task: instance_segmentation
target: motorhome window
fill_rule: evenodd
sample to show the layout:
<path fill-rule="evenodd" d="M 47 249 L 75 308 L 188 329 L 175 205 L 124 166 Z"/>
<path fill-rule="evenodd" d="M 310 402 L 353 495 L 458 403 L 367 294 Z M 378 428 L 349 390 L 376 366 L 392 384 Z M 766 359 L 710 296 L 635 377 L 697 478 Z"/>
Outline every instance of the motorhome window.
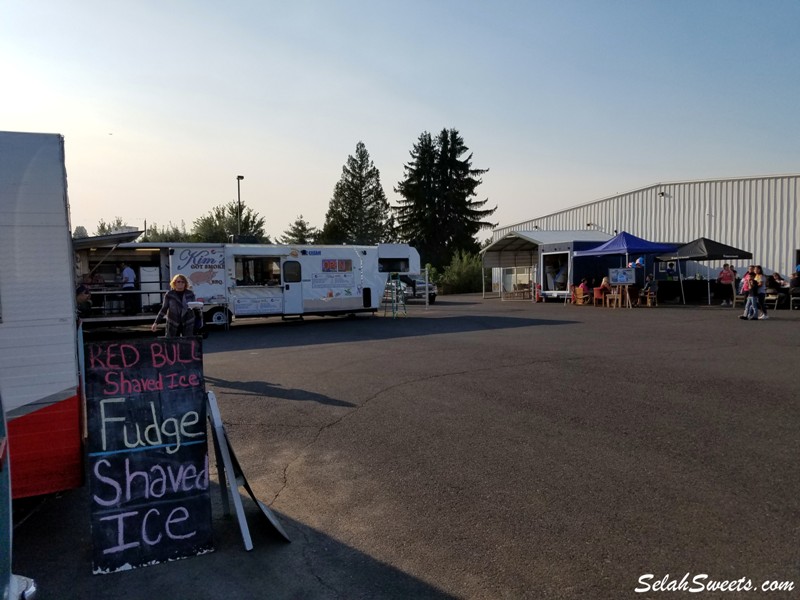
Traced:
<path fill-rule="evenodd" d="M 287 283 L 297 283 L 302 281 L 301 264 L 296 261 L 285 261 L 283 267 L 284 281 Z"/>
<path fill-rule="evenodd" d="M 280 268 L 279 258 L 273 257 L 249 256 L 237 256 L 235 259 L 236 284 L 240 286 L 253 286 L 280 285 Z"/>
<path fill-rule="evenodd" d="M 389 258 L 379 258 L 379 272 L 400 272 L 405 273 L 409 272 L 409 259 Z"/>

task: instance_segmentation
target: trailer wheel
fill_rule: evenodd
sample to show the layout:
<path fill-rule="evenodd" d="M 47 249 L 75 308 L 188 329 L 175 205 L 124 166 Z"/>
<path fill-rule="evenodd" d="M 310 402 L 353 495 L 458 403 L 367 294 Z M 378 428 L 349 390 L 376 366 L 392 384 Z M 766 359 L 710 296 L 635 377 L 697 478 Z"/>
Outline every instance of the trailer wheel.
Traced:
<path fill-rule="evenodd" d="M 230 312 L 224 308 L 217 308 L 207 312 L 205 319 L 207 324 L 218 326 L 225 326 L 230 324 L 231 320 Z"/>

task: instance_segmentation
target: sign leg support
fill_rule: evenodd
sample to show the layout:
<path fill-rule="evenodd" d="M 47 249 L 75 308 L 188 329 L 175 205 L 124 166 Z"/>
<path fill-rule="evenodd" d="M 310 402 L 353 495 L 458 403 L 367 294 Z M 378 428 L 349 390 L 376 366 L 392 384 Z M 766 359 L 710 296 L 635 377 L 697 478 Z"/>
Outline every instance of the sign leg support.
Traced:
<path fill-rule="evenodd" d="M 209 417 L 212 421 L 212 434 L 214 439 L 215 451 L 217 447 L 222 458 L 221 469 L 218 462 L 218 471 L 220 475 L 220 484 L 223 489 L 223 494 L 227 496 L 228 489 L 232 497 L 245 549 L 249 551 L 253 549 L 252 540 L 250 534 L 237 484 L 230 453 L 216 398 L 213 392 L 207 392 L 209 411 Z M 227 485 L 222 484 L 227 478 Z M 227 505 L 227 500 L 222 503 Z"/>
<path fill-rule="evenodd" d="M 214 392 L 207 392 L 209 418 L 212 423 L 212 432 L 217 460 L 220 483 L 223 495 L 223 506 L 226 514 L 230 514 L 227 496 L 229 491 L 232 497 L 245 548 L 249 552 L 253 546 L 238 487 L 243 486 L 250 497 L 273 527 L 287 542 L 291 541 L 275 514 L 264 504 L 258 500 L 244 475 L 226 434 Z"/>

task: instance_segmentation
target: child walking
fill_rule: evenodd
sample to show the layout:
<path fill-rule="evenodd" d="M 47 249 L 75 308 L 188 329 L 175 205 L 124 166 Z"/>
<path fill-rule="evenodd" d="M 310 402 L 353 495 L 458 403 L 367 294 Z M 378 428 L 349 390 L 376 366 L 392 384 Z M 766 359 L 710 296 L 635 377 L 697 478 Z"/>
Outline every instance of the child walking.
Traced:
<path fill-rule="evenodd" d="M 750 283 L 747 293 L 747 297 L 745 307 L 744 314 L 739 316 L 740 319 L 745 320 L 754 320 L 758 319 L 759 305 L 759 288 L 754 279 L 748 283 Z"/>

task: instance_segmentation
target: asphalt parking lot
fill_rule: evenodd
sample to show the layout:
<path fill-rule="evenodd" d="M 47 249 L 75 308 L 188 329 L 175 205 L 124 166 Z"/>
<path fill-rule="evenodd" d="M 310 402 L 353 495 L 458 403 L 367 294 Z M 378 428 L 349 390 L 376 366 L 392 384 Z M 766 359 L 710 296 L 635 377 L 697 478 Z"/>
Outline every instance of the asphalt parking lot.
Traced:
<path fill-rule="evenodd" d="M 478 296 L 444 296 L 432 307 L 410 305 L 407 317 L 310 318 L 302 322 L 242 321 L 204 341 L 206 387 L 215 392 L 229 437 L 256 495 L 276 513 L 293 542 L 285 543 L 266 526 L 254 504 L 245 500 L 255 548 L 245 553 L 235 519 L 221 515 L 216 471 L 212 471 L 215 553 L 110 575 L 92 575 L 87 492 L 82 489 L 15 505 L 14 571 L 38 580 L 40 599 L 394 598 L 647 598 L 664 596 L 655 589 L 636 594 L 642 576 L 649 583 L 706 575 L 700 582 L 747 579 L 755 589 L 765 581 L 793 582 L 795 591 L 774 591 L 769 598 L 800 596 L 800 432 L 800 311 L 774 311 L 769 321 L 739 322 L 739 310 L 705 306 L 615 309 L 483 300 Z M 717 592 L 666 594 L 670 597 L 720 597 Z M 739 591 L 736 598 L 763 597 L 764 593 Z"/>

